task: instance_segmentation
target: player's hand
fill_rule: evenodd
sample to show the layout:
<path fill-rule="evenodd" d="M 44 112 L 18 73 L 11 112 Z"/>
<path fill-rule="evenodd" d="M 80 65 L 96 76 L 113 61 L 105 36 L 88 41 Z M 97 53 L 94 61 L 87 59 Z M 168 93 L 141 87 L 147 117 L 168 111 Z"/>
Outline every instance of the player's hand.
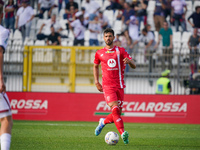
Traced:
<path fill-rule="evenodd" d="M 101 84 L 99 83 L 95 83 L 95 84 L 97 88 L 100 92 L 103 92 L 103 89 Z"/>
<path fill-rule="evenodd" d="M 127 57 L 123 59 L 123 60 L 125 64 L 129 64 L 130 63 L 130 59 L 128 59 Z"/>
<path fill-rule="evenodd" d="M 1 92 L 5 93 L 6 91 L 6 87 L 3 81 L 4 80 L 0 80 L 0 93 L 3 93 Z"/>

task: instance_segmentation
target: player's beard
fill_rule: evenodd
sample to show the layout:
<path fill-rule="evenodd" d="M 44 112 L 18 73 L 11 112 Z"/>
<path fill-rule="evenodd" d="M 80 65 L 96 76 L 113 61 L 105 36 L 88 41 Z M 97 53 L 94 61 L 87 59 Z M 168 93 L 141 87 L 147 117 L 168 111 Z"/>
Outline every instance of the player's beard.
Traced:
<path fill-rule="evenodd" d="M 107 46 L 108 44 L 108 46 L 112 45 L 113 41 L 106 41 L 107 42 L 105 42 Z"/>

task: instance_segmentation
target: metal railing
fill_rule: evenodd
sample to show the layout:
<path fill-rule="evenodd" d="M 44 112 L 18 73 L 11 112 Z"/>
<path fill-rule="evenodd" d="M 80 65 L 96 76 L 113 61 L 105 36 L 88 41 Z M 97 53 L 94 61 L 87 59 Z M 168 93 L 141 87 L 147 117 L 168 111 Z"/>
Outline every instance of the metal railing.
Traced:
<path fill-rule="evenodd" d="M 58 92 L 98 92 L 94 84 L 93 73 L 93 61 L 96 50 L 103 48 L 101 47 L 74 47 L 52 46 L 27 46 L 23 47 L 18 45 L 8 47 L 4 56 L 4 77 L 7 88 L 7 91 L 25 91 Z M 136 61 L 137 67 L 135 70 L 127 69 L 125 73 L 125 80 L 127 88 L 125 90 L 126 93 L 135 94 L 154 94 L 156 87 L 156 80 L 159 78 L 162 71 L 162 61 L 163 57 L 162 50 L 160 49 L 150 55 L 152 57 L 151 70 L 150 67 L 149 56 L 144 51 L 141 46 L 136 53 L 133 50 L 132 56 Z M 175 47 L 174 50 L 172 60 L 173 68 L 170 75 L 172 90 L 172 94 L 188 94 L 188 90 L 183 85 L 183 81 L 189 78 L 190 73 L 189 60 L 190 56 L 187 49 L 182 48 L 182 49 Z M 167 67 L 169 63 L 165 62 Z"/>

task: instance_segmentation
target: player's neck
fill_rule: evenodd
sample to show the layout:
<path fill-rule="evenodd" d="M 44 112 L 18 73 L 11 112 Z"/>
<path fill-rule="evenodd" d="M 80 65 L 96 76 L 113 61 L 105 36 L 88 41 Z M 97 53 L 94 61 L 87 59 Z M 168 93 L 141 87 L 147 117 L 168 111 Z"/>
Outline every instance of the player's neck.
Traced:
<path fill-rule="evenodd" d="M 107 50 L 108 49 L 112 49 L 114 47 L 113 43 L 112 45 L 106 45 Z"/>

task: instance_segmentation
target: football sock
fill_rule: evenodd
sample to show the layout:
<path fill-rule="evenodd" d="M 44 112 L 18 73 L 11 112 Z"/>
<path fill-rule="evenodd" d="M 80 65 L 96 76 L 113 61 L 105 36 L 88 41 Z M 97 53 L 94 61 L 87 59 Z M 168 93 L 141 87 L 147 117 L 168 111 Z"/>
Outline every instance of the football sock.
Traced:
<path fill-rule="evenodd" d="M 11 134 L 5 133 L 1 135 L 1 150 L 9 150 L 10 148 L 11 138 Z"/>
<path fill-rule="evenodd" d="M 117 128 L 120 134 L 122 134 L 124 131 L 124 126 L 123 121 L 120 115 L 120 110 L 118 106 L 113 106 L 112 111 L 113 118 L 115 125 Z"/>
<path fill-rule="evenodd" d="M 104 123 L 105 124 L 109 124 L 115 122 L 113 121 L 113 117 L 112 113 L 110 114 L 105 118 Z"/>

